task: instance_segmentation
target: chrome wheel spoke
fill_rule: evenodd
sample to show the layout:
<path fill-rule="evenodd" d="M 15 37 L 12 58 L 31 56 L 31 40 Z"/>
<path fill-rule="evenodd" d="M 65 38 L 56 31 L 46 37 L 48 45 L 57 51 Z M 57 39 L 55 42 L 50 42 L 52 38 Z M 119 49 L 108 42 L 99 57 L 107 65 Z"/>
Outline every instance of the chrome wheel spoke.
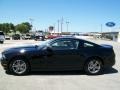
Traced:
<path fill-rule="evenodd" d="M 94 68 L 97 70 L 101 69 L 100 68 L 100 66 L 95 66 Z"/>
<path fill-rule="evenodd" d="M 99 65 L 99 62 L 97 60 L 94 65 L 95 66 Z"/>
<path fill-rule="evenodd" d="M 93 69 L 93 66 L 91 65 L 90 64 L 89 69 Z"/>
<path fill-rule="evenodd" d="M 19 66 L 14 64 L 12 67 L 15 68 Z"/>
<path fill-rule="evenodd" d="M 16 71 L 14 72 L 19 72 L 19 68 L 17 67 L 13 69 Z"/>
<path fill-rule="evenodd" d="M 94 61 L 90 61 L 88 65 L 88 69 L 90 73 L 95 73 L 99 72 L 101 67 L 100 68 L 100 64 L 99 61 L 93 60 Z"/>
<path fill-rule="evenodd" d="M 13 62 L 12 68 L 15 73 L 20 74 L 25 72 L 26 70 L 26 63 L 22 60 L 17 60 Z"/>
<path fill-rule="evenodd" d="M 91 70 L 94 72 L 96 72 L 96 68 L 95 67 Z"/>
<path fill-rule="evenodd" d="M 27 64 L 23 63 L 19 66 L 23 67 Z"/>
<path fill-rule="evenodd" d="M 20 60 L 17 60 L 17 65 L 20 65 L 21 61 L 20 63 Z"/>

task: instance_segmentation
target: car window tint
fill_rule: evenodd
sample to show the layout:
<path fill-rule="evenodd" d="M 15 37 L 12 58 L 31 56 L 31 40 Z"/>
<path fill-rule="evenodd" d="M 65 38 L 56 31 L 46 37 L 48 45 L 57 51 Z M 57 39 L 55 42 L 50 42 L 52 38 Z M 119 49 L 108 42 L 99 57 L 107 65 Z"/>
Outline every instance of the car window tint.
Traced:
<path fill-rule="evenodd" d="M 77 42 L 73 42 L 72 40 L 59 40 L 51 44 L 52 48 L 55 50 L 59 50 L 70 49 L 74 49 L 78 47 Z"/>
<path fill-rule="evenodd" d="M 79 44 L 79 40 L 74 40 L 73 43 L 75 49 L 78 49 Z"/>
<path fill-rule="evenodd" d="M 94 47 L 94 44 L 86 42 L 84 43 L 84 47 Z"/>

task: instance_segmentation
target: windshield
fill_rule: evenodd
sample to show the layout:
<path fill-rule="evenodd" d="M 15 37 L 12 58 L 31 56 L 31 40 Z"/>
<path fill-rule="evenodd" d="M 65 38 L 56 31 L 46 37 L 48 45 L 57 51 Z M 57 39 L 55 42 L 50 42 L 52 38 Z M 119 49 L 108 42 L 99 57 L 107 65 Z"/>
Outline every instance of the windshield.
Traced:
<path fill-rule="evenodd" d="M 49 43 L 53 40 L 45 40 L 47 41 L 43 41 L 39 43 L 39 46 L 48 45 L 49 45 Z"/>

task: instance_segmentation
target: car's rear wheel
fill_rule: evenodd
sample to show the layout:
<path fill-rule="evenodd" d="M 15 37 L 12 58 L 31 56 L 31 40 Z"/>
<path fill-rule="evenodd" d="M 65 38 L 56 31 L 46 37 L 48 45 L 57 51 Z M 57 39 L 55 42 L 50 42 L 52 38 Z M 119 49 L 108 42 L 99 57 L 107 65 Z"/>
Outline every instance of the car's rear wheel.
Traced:
<path fill-rule="evenodd" d="M 24 75 L 28 73 L 29 71 L 29 65 L 27 61 L 26 61 L 22 58 L 14 58 L 16 59 L 12 60 L 9 66 L 10 71 L 12 74 L 19 75 Z"/>
<path fill-rule="evenodd" d="M 85 67 L 85 72 L 90 75 L 96 75 L 101 74 L 102 68 L 102 64 L 101 60 L 100 60 L 97 58 L 91 58 L 86 62 Z"/>

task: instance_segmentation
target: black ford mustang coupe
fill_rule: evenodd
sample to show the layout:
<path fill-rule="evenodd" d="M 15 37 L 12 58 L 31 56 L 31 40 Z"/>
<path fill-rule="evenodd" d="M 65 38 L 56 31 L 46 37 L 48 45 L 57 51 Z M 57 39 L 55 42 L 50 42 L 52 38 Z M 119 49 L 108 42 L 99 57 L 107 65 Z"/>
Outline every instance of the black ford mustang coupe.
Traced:
<path fill-rule="evenodd" d="M 6 70 L 13 74 L 18 75 L 24 75 L 31 71 L 56 71 L 61 70 L 59 71 L 70 70 L 83 70 L 88 74 L 94 75 L 99 74 L 100 74 L 104 67 L 112 67 L 115 63 L 115 55 L 113 49 L 114 48 L 110 45 L 99 45 L 85 40 L 79 39 L 72 37 L 61 37 L 47 41 L 45 41 L 39 45 L 26 46 L 22 47 L 17 47 L 8 49 L 2 52 L 2 54 L 1 63 L 5 70 Z"/>

